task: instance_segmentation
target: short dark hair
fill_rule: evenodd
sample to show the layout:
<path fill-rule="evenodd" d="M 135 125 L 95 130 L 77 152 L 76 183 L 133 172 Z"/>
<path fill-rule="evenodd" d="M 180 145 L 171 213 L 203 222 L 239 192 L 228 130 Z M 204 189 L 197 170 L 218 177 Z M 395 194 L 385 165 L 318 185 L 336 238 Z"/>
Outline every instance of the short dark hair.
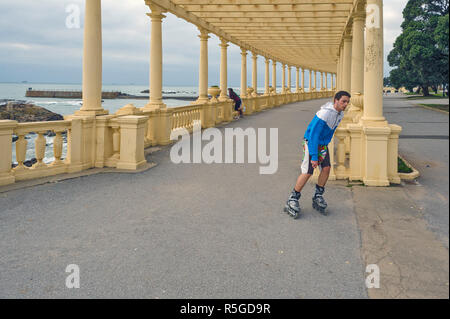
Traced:
<path fill-rule="evenodd" d="M 349 94 L 347 91 L 339 91 L 335 94 L 334 99 L 335 100 L 339 100 L 343 97 L 341 96 L 349 96 L 347 97 L 351 98 L 350 92 Z"/>

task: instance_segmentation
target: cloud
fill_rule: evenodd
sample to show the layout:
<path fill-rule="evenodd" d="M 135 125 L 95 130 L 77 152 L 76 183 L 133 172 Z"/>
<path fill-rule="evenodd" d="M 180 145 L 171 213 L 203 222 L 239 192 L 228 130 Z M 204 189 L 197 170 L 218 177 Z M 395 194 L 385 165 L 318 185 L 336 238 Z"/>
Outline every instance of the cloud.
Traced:
<path fill-rule="evenodd" d="M 38 1 L 16 0 L 3 4 L 0 13 L 0 82 L 28 80 L 50 82 L 76 83 L 80 81 L 82 66 L 84 0 L 42 0 Z M 103 52 L 103 65 L 104 83 L 134 83 L 147 84 L 150 55 L 150 38 L 151 20 L 146 14 L 150 11 L 143 0 L 129 0 L 125 1 L 102 0 Z M 197 85 L 198 71 L 198 56 L 200 44 L 197 27 L 171 14 L 167 14 L 163 22 L 164 85 Z M 403 8 L 408 0 L 384 0 L 385 58 L 392 48 L 392 43 L 399 34 Z M 209 70 L 210 84 L 219 82 L 219 72 L 220 54 L 219 39 L 212 34 L 208 44 L 209 54 Z M 241 63 L 240 48 L 231 44 L 228 51 L 229 84 L 238 87 L 240 80 L 240 67 Z M 70 13 L 65 10 L 72 5 L 78 6 L 80 13 L 80 28 L 67 28 L 66 22 Z M 264 75 L 264 59 L 260 57 L 258 61 L 258 84 L 263 87 Z M 247 63 L 248 69 L 248 82 L 251 82 L 251 59 L 249 54 Z M 277 79 L 281 84 L 281 69 L 278 65 Z M 291 84 L 295 85 L 295 70 L 293 69 Z M 385 62 L 385 74 L 390 69 Z"/>

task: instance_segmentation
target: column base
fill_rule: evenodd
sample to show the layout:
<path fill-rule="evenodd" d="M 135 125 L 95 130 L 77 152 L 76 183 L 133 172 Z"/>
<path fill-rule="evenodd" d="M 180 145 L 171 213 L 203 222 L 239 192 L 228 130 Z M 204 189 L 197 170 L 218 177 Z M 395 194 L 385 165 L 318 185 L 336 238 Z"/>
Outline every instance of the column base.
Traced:
<path fill-rule="evenodd" d="M 75 111 L 74 115 L 83 116 L 93 116 L 104 115 L 108 115 L 110 111 L 102 109 L 86 110 L 81 109 L 77 111 Z"/>
<path fill-rule="evenodd" d="M 151 111 L 159 109 L 166 109 L 167 107 L 167 105 L 161 102 L 149 102 L 149 103 L 145 105 L 142 109 L 144 111 Z"/>
<path fill-rule="evenodd" d="M 367 186 L 374 186 L 381 187 L 385 187 L 390 185 L 389 180 L 377 180 L 363 179 L 363 183 Z"/>

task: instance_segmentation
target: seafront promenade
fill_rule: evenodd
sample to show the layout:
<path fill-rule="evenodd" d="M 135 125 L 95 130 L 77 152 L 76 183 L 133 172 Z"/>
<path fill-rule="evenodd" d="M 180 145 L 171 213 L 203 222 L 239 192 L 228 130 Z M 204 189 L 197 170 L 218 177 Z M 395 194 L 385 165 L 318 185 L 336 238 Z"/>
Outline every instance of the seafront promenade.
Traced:
<path fill-rule="evenodd" d="M 304 215 L 297 221 L 282 212 L 282 208 L 298 174 L 301 156 L 300 141 L 307 125 L 325 99 L 298 102 L 257 113 L 218 127 L 222 131 L 226 128 L 279 128 L 279 156 L 278 171 L 272 175 L 260 175 L 257 164 L 174 164 L 170 159 L 170 146 L 159 147 L 147 156 L 147 161 L 157 163 L 155 167 L 139 173 L 113 173 L 95 174 L 22 188 L 26 181 L 0 187 L 0 298 L 117 298 L 121 297 L 156 298 L 448 298 L 448 146 L 448 115 L 416 107 L 401 98 L 384 97 L 386 119 L 401 123 L 404 129 L 399 140 L 399 152 L 419 170 L 421 175 L 417 180 L 396 186 L 371 188 L 344 180 L 330 181 L 325 193 L 330 213 L 326 218 L 311 208 L 313 184 L 306 187 L 301 200 Z M 365 288 L 366 268 L 368 264 L 377 264 L 380 270 L 380 288 Z M 76 264 L 80 269 L 80 289 L 66 289 L 66 266 Z M 436 154 L 429 162 L 422 153 Z"/>

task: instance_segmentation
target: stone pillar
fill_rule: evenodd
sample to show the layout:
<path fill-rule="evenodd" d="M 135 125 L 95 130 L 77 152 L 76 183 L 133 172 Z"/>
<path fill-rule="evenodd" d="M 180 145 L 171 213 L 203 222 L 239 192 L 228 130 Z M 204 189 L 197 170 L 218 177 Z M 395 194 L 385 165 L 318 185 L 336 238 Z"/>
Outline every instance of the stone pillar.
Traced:
<path fill-rule="evenodd" d="M 300 68 L 298 67 L 296 67 L 296 91 L 297 93 L 300 92 L 300 75 L 299 77 L 300 72 Z"/>
<path fill-rule="evenodd" d="M 269 95 L 270 94 L 269 87 L 270 86 L 269 79 L 269 69 L 270 61 L 266 56 L 265 61 L 265 95 Z"/>
<path fill-rule="evenodd" d="M 257 54 L 253 52 L 252 53 L 252 83 L 253 91 L 252 95 L 255 96 L 257 96 Z"/>
<path fill-rule="evenodd" d="M 328 73 L 325 73 L 325 90 L 328 91 Z"/>
<path fill-rule="evenodd" d="M 312 71 L 310 68 L 309 73 L 309 92 L 312 92 Z"/>
<path fill-rule="evenodd" d="M 324 72 L 320 72 L 321 87 L 321 91 L 325 90 L 324 89 Z"/>
<path fill-rule="evenodd" d="M 304 93 L 305 85 L 305 71 L 303 67 L 302 69 L 302 90 Z"/>
<path fill-rule="evenodd" d="M 276 62 L 277 61 L 273 60 L 273 63 L 272 68 L 273 66 L 272 75 L 272 86 L 274 90 L 275 95 L 276 93 L 277 86 L 276 77 Z"/>
<path fill-rule="evenodd" d="M 18 122 L 10 120 L 0 120 L 0 149 L 2 150 L 0 153 L 0 186 L 11 184 L 15 182 L 15 177 L 13 173 L 11 168 L 12 160 L 12 138 L 14 129 L 17 127 Z M 24 155 L 26 150 L 24 146 Z M 20 137 L 24 139 L 22 140 L 25 141 L 24 137 Z"/>
<path fill-rule="evenodd" d="M 241 97 L 247 97 L 247 53 L 246 49 L 242 48 L 241 49 Z"/>
<path fill-rule="evenodd" d="M 340 51 L 339 60 L 338 77 L 338 91 L 341 91 L 343 88 L 343 59 L 344 54 L 343 51 L 343 46 L 341 46 Z"/>
<path fill-rule="evenodd" d="M 219 99 L 219 101 L 226 101 L 229 99 L 227 95 L 227 50 L 228 44 L 226 40 L 222 38 L 221 39 L 221 45 L 220 43 L 221 51 L 220 73 L 220 87 L 221 91 Z"/>
<path fill-rule="evenodd" d="M 353 16 L 353 31 L 351 72 L 351 93 L 352 97 L 359 94 L 363 94 L 364 90 L 364 24 L 365 14 L 360 13 Z M 358 112 L 362 110 L 353 103 L 351 103 L 349 110 L 350 113 Z"/>
<path fill-rule="evenodd" d="M 150 6 L 152 12 L 148 15 L 151 19 L 151 28 L 150 63 L 150 84 L 149 103 L 143 108 L 148 110 L 163 109 L 167 106 L 163 103 L 162 94 L 162 83 L 163 79 L 162 70 L 162 19 L 165 17 L 162 13 L 161 9 L 155 6 Z"/>
<path fill-rule="evenodd" d="M 285 69 L 286 65 L 284 64 L 282 64 L 282 93 L 286 93 L 286 67 Z"/>
<path fill-rule="evenodd" d="M 104 110 L 101 105 L 102 95 L 102 35 L 101 12 L 101 0 L 88 0 L 85 5 L 84 39 L 83 64 L 82 84 L 83 100 L 82 106 L 79 111 L 76 111 L 75 114 L 80 115 L 101 115 L 108 114 L 108 111 Z"/>
<path fill-rule="evenodd" d="M 317 79 L 317 75 L 316 71 L 313 71 L 313 80 L 314 78 L 313 83 L 313 91 L 316 92 Z"/>
<path fill-rule="evenodd" d="M 385 121 L 383 114 L 383 19 L 382 0 L 368 0 L 367 5 L 365 54 L 364 71 L 364 107 L 362 120 L 365 122 L 381 122 Z"/>
<path fill-rule="evenodd" d="M 352 47 L 352 39 L 351 35 L 346 35 L 345 37 L 344 35 L 343 64 L 343 73 L 342 71 L 343 77 L 342 90 L 349 92 L 351 91 L 351 63 L 352 53 L 351 55 Z"/>
<path fill-rule="evenodd" d="M 199 36 L 200 40 L 200 52 L 199 75 L 199 96 L 196 102 L 197 104 L 201 104 L 209 102 L 208 101 L 208 60 L 208 31 L 203 29 L 199 28 L 200 34 Z"/>
<path fill-rule="evenodd" d="M 287 65 L 288 75 L 287 88 L 287 92 L 291 92 L 291 66 Z"/>

